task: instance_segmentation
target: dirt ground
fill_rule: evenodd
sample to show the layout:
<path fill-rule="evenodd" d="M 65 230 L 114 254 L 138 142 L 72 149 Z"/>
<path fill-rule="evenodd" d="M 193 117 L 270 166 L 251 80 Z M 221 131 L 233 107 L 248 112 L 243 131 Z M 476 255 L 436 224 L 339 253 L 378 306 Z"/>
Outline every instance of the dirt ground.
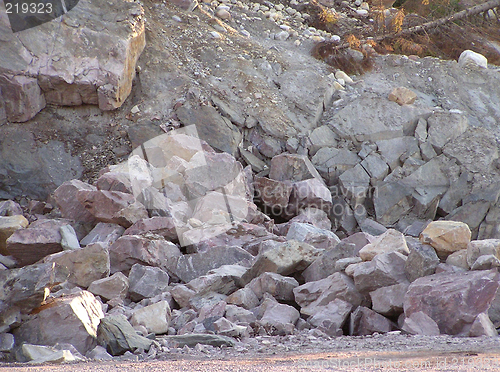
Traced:
<path fill-rule="evenodd" d="M 362 337 L 346 336 L 332 338 L 304 332 L 298 335 L 284 336 L 260 336 L 237 343 L 233 348 L 218 348 L 198 345 L 194 348 L 170 349 L 148 356 L 129 355 L 127 360 L 117 358 L 111 362 L 82 362 L 74 364 L 54 365 L 4 364 L 0 366 L 0 372 L 107 372 L 124 371 L 131 372 L 182 371 L 204 372 L 237 371 L 246 372 L 269 371 L 273 372 L 286 371 L 346 371 L 350 372 L 375 371 L 500 371 L 500 341 L 496 338 L 466 338 L 447 336 L 413 336 L 398 334 L 375 335 Z M 142 359 L 136 362 L 129 359 Z"/>

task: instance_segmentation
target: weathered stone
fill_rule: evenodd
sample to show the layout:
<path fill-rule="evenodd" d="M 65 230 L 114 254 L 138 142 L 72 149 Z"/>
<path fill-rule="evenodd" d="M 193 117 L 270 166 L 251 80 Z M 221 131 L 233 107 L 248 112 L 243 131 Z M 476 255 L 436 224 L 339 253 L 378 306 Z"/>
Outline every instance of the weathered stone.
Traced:
<path fill-rule="evenodd" d="M 352 264 L 356 264 L 362 262 L 362 259 L 358 257 L 348 257 L 350 258 L 340 259 L 335 263 L 335 271 L 345 271 L 345 270 L 348 266 Z"/>
<path fill-rule="evenodd" d="M 60 210 L 62 217 L 85 223 L 91 223 L 95 221 L 95 217 L 91 214 L 77 198 L 78 191 L 93 191 L 97 189 L 93 186 L 78 180 L 73 180 L 65 182 L 54 191 L 54 196 L 56 203 Z"/>
<path fill-rule="evenodd" d="M 214 292 L 226 295 L 236 291 L 238 287 L 237 284 L 241 278 L 242 275 L 246 272 L 247 268 L 239 265 L 224 265 L 220 267 L 209 271 L 206 274 L 194 279 L 187 283 L 187 287 L 194 291 L 198 297 L 208 293 Z"/>
<path fill-rule="evenodd" d="M 467 250 L 461 250 L 453 253 L 448 256 L 446 260 L 446 264 L 455 266 L 460 267 L 468 271 L 469 267 L 469 266 L 467 262 Z"/>
<path fill-rule="evenodd" d="M 326 147 L 335 147 L 338 137 L 330 128 L 330 127 L 326 125 L 321 125 L 323 126 L 318 127 L 312 131 L 309 137 L 311 144 L 309 151 L 310 156 L 314 156 L 319 149 Z"/>
<path fill-rule="evenodd" d="M 336 273 L 326 278 L 315 282 L 309 282 L 294 289 L 295 300 L 301 308 L 301 313 L 305 315 L 314 315 L 317 309 L 326 305 L 337 298 L 350 303 L 354 306 L 358 306 L 364 302 L 364 298 L 357 290 L 352 279 L 342 273 Z"/>
<path fill-rule="evenodd" d="M 411 284 L 405 297 L 404 308 L 406 317 L 411 317 L 413 313 L 423 312 L 437 323 L 441 333 L 454 335 L 467 334 L 472 324 L 478 315 L 487 311 L 497 291 L 500 279 L 497 270 L 489 271 L 473 271 L 451 274 L 443 273 L 417 279 Z"/>
<path fill-rule="evenodd" d="M 176 109 L 176 114 L 180 121 L 187 126 L 196 123 L 199 137 L 213 147 L 219 150 L 224 151 L 232 155 L 236 155 L 238 145 L 241 141 L 242 135 L 238 128 L 232 124 L 230 120 L 221 116 L 213 106 L 209 105 L 199 105 L 187 103 Z"/>
<path fill-rule="evenodd" d="M 109 354 L 107 353 L 106 349 L 99 345 L 98 344 L 95 348 L 88 352 L 85 356 L 90 359 L 92 360 L 103 361 L 109 361 L 113 360 L 113 357 Z"/>
<path fill-rule="evenodd" d="M 165 265 L 166 270 L 170 275 L 183 281 L 188 282 L 202 275 L 206 274 L 211 270 L 218 268 L 224 265 L 230 265 L 237 264 L 243 261 L 251 262 L 253 256 L 241 248 L 232 246 L 217 246 L 219 247 L 214 247 L 202 253 L 196 253 L 172 258 L 167 261 Z"/>
<path fill-rule="evenodd" d="M 362 204 L 367 196 L 370 183 L 370 176 L 366 171 L 361 164 L 358 164 L 352 168 L 345 171 L 339 177 L 339 183 L 345 196 L 350 199 L 352 204 L 354 204 L 353 209 L 358 204 Z"/>
<path fill-rule="evenodd" d="M 14 348 L 15 344 L 15 340 L 13 335 L 9 333 L 0 333 L 0 352 L 12 352 Z"/>
<path fill-rule="evenodd" d="M 435 250 L 432 246 L 420 243 L 417 239 L 407 239 L 407 241 L 410 252 L 405 263 L 405 272 L 409 281 L 412 282 L 418 278 L 421 277 L 434 274 L 437 266 L 440 262 Z"/>
<path fill-rule="evenodd" d="M 398 231 L 393 229 L 389 229 L 383 234 L 374 239 L 372 243 L 366 245 L 359 251 L 359 255 L 364 261 L 368 261 L 373 259 L 377 254 L 392 252 L 392 251 L 407 255 L 410 253 L 409 249 L 406 243 L 404 235 Z"/>
<path fill-rule="evenodd" d="M 66 15 L 68 22 L 58 26 L 49 22 L 43 25 L 41 30 L 30 28 L 24 30 L 23 38 L 19 39 L 6 33 L 8 42 L 12 47 L 10 53 L 0 61 L 2 66 L 9 73 L 0 82 L 4 98 L 8 99 L 6 107 L 7 118 L 12 121 L 27 121 L 45 106 L 45 102 L 50 104 L 65 105 L 98 104 L 102 110 L 112 110 L 122 105 L 131 90 L 135 71 L 134 66 L 145 45 L 145 31 L 142 6 L 120 1 L 109 3 L 98 3 L 85 1 Z M 81 21 L 85 15 L 93 14 L 103 11 L 127 20 L 127 25 L 110 21 L 105 18 L 88 19 Z M 88 44 L 75 47 L 73 39 L 82 33 L 90 35 Z M 51 62 L 51 68 L 47 70 L 45 61 L 50 58 L 51 52 L 72 63 Z M 41 41 L 52 37 L 62 31 L 61 35 L 55 42 L 50 52 Z M 100 54 L 97 45 L 107 48 L 115 48 L 116 53 L 112 56 Z M 31 62 L 22 57 L 27 53 L 36 57 L 36 62 Z M 109 34 L 103 36 L 96 30 L 107 29 Z M 91 74 L 85 73 L 89 69 L 96 70 Z"/>
<path fill-rule="evenodd" d="M 133 195 L 115 191 L 89 190 L 82 190 L 77 192 L 76 197 L 79 202 L 98 220 L 102 222 L 113 223 L 119 224 L 127 228 L 139 220 L 149 216 L 144 206 L 136 201 Z"/>
<path fill-rule="evenodd" d="M 402 283 L 394 285 L 380 288 L 372 292 L 370 292 L 370 296 L 372 301 L 372 309 L 378 313 L 387 316 L 396 316 L 403 313 L 403 309 L 404 297 L 408 289 L 409 283 Z"/>
<path fill-rule="evenodd" d="M 23 215 L 23 211 L 20 205 L 14 201 L 12 200 L 2 200 L 4 201 L 0 201 L 0 216 L 8 216 Z"/>
<path fill-rule="evenodd" d="M 250 288 L 256 295 L 259 300 L 267 293 L 273 296 L 277 301 L 294 301 L 294 296 L 293 289 L 297 287 L 300 284 L 293 278 L 289 277 L 285 277 L 279 274 L 270 272 L 265 272 L 247 284 L 245 288 Z"/>
<path fill-rule="evenodd" d="M 494 297 L 488 310 L 488 315 L 490 319 L 493 323 L 496 328 L 500 328 L 500 291 L 497 290 L 497 292 Z"/>
<path fill-rule="evenodd" d="M 323 249 L 330 250 L 335 248 L 340 241 L 340 239 L 332 232 L 328 230 L 320 229 L 316 227 L 309 224 L 303 223 L 297 223 L 295 222 L 291 224 L 286 237 L 287 240 L 295 240 L 307 243 L 318 249 Z"/>
<path fill-rule="evenodd" d="M 490 202 L 484 201 L 478 201 L 464 204 L 450 213 L 444 218 L 447 220 L 457 221 L 465 223 L 470 228 L 471 232 L 471 238 L 475 239 L 477 237 L 480 224 L 484 219 L 490 207 Z"/>
<path fill-rule="evenodd" d="M 158 267 L 166 264 L 168 258 L 177 257 L 181 255 L 179 248 L 172 243 L 162 239 L 148 239 L 140 236 L 130 235 L 124 235 L 109 247 L 109 251 L 111 270 L 111 274 L 120 271 L 128 273 L 132 266 L 137 263 Z"/>
<path fill-rule="evenodd" d="M 34 364 L 51 363 L 66 363 L 84 359 L 74 356 L 70 350 L 60 350 L 53 347 L 43 346 L 39 345 L 35 345 L 24 343 L 21 347 L 21 352 L 24 359 L 18 361 L 24 362 L 28 361 Z"/>
<path fill-rule="evenodd" d="M 225 318 L 223 316 L 213 323 L 214 330 L 216 334 L 233 337 L 248 337 L 249 333 L 247 327 L 242 325 L 237 325 Z"/>
<path fill-rule="evenodd" d="M 61 235 L 58 228 L 47 229 L 41 228 L 28 228 L 26 229 L 17 230 L 6 240 L 6 248 L 10 255 L 14 257 L 17 263 L 21 266 L 33 264 L 48 255 L 54 253 L 62 251 L 61 240 Z"/>
<path fill-rule="evenodd" d="M 262 177 L 255 177 L 254 186 L 256 194 L 256 198 L 259 198 L 265 206 L 271 208 L 271 212 L 278 215 L 282 213 L 282 211 L 288 204 L 291 192 L 292 192 L 292 187 L 290 182 L 284 182 Z"/>
<path fill-rule="evenodd" d="M 86 288 L 94 281 L 107 277 L 110 272 L 110 261 L 107 249 L 102 244 L 96 243 L 77 250 L 61 252 L 53 254 L 44 258 L 43 262 L 49 263 L 53 262 L 68 269 L 69 274 L 68 281 L 80 287 Z"/>
<path fill-rule="evenodd" d="M 307 207 L 300 210 L 297 216 L 293 217 L 290 221 L 291 223 L 295 222 L 302 223 L 307 223 L 321 229 L 330 230 L 332 225 L 332 224 L 325 211 L 317 208 L 311 207 Z"/>
<path fill-rule="evenodd" d="M 470 329 L 468 336 L 471 337 L 480 337 L 484 336 L 491 337 L 498 337 L 498 332 L 486 313 L 482 313 L 477 316 Z"/>
<path fill-rule="evenodd" d="M 483 240 L 475 240 L 468 243 L 467 250 L 467 261 L 468 265 L 472 267 L 472 266 L 479 257 L 485 255 L 493 255 L 500 259 L 500 239 L 485 239 Z"/>
<path fill-rule="evenodd" d="M 6 242 L 9 237 L 16 231 L 27 227 L 29 223 L 27 219 L 22 215 L 16 215 L 12 216 L 0 216 L 0 254 L 5 255 L 10 255 L 6 248 Z"/>
<path fill-rule="evenodd" d="M 324 306 L 320 306 L 316 308 L 316 312 L 307 320 L 311 325 L 318 328 L 330 336 L 340 336 L 343 334 L 342 329 L 348 318 L 352 310 L 353 306 L 349 303 L 338 298 L 337 298 Z"/>
<path fill-rule="evenodd" d="M 251 309 L 259 305 L 259 299 L 253 290 L 248 287 L 243 288 L 239 289 L 227 297 L 226 300 L 227 303 L 237 305 L 242 307 L 245 309 Z"/>
<path fill-rule="evenodd" d="M 97 280 L 91 283 L 88 288 L 88 291 L 96 295 L 101 297 L 106 300 L 124 299 L 128 291 L 129 285 L 128 279 L 125 275 L 120 272 L 116 272 L 116 273 L 109 277 Z"/>
<path fill-rule="evenodd" d="M 314 178 L 321 180 L 321 177 L 310 161 L 305 155 L 289 154 L 282 154 L 276 156 L 271 160 L 271 164 L 269 178 L 278 181 L 289 181 L 296 182 Z"/>
<path fill-rule="evenodd" d="M 259 254 L 253 264 L 242 277 L 242 284 L 247 284 L 254 278 L 265 272 L 274 272 L 283 275 L 288 275 L 292 273 L 302 271 L 318 257 L 321 251 L 306 243 L 302 243 L 292 240 L 290 240 L 273 249 L 268 250 Z"/>
<path fill-rule="evenodd" d="M 302 276 L 306 282 L 310 282 L 319 280 L 325 278 L 338 271 L 342 271 L 342 269 L 337 269 L 337 263 L 344 258 L 352 259 L 355 254 L 355 245 L 342 240 L 335 248 L 326 251 L 302 272 Z M 358 256 L 356 259 L 360 260 Z"/>
<path fill-rule="evenodd" d="M 433 146 L 437 153 L 441 153 L 446 144 L 463 134 L 468 129 L 468 122 L 467 117 L 456 113 L 446 112 L 436 112 L 428 118 L 428 140 Z"/>
<path fill-rule="evenodd" d="M 259 322 L 261 324 L 265 327 L 272 327 L 277 331 L 271 333 L 284 334 L 289 334 L 293 332 L 295 323 L 296 323 L 300 316 L 299 311 L 293 307 L 288 305 L 276 303 L 267 308 Z"/>
<path fill-rule="evenodd" d="M 360 164 L 363 167 L 370 177 L 371 184 L 375 184 L 378 181 L 383 180 L 387 176 L 389 172 L 389 168 L 388 164 L 384 161 L 380 155 L 376 153 L 372 153 L 365 158 Z"/>
<path fill-rule="evenodd" d="M 115 191 L 127 193 L 132 193 L 132 187 L 130 177 L 130 175 L 124 172 L 106 172 L 98 178 L 95 184 L 97 189 L 105 191 Z"/>
<path fill-rule="evenodd" d="M 381 97 L 362 97 L 347 105 L 331 118 L 329 124 L 337 135 L 343 138 L 351 139 L 356 142 L 371 141 L 401 137 L 405 134 L 409 135 L 412 133 L 420 115 L 426 114 L 427 109 L 418 109 L 412 106 L 406 105 L 400 106 Z"/>
<path fill-rule="evenodd" d="M 50 305 L 42 306 L 37 314 L 17 329 L 14 334 L 18 343 L 24 342 L 41 345 L 47 345 L 52 346 L 58 343 L 71 343 L 80 353 L 84 354 L 95 346 L 97 333 L 97 328 L 101 320 L 104 316 L 101 304 L 90 292 L 84 291 L 75 294 L 55 299 Z"/>
<path fill-rule="evenodd" d="M 490 172 L 494 169 L 495 163 L 499 156 L 494 134 L 485 128 L 469 128 L 459 136 L 448 142 L 443 148 L 443 153 L 448 157 L 456 159 L 460 165 L 470 172 L 477 172 L 481 173 Z"/>
<path fill-rule="evenodd" d="M 459 250 L 466 249 L 471 239 L 471 232 L 468 226 L 464 222 L 446 221 L 433 221 L 423 231 L 420 236 L 420 241 L 433 247 L 440 258 L 445 258 L 452 253 Z"/>
<path fill-rule="evenodd" d="M 254 313 L 248 310 L 242 308 L 238 306 L 228 304 L 226 307 L 225 317 L 229 320 L 234 323 L 245 323 L 250 324 L 255 323 L 256 319 L 257 319 Z"/>
<path fill-rule="evenodd" d="M 129 282 L 129 296 L 134 301 L 139 301 L 145 298 L 151 298 L 166 291 L 169 283 L 169 276 L 165 271 L 157 267 L 146 266 L 139 264 L 134 264 L 131 268 L 128 278 Z"/>
<path fill-rule="evenodd" d="M 376 255 L 373 260 L 349 266 L 346 270 L 346 274 L 353 277 L 355 285 L 358 291 L 362 293 L 371 292 L 379 288 L 406 282 L 407 280 L 404 268 L 407 257 L 398 252 L 390 252 Z"/>
<path fill-rule="evenodd" d="M 61 236 L 61 247 L 65 250 L 71 250 L 80 249 L 80 242 L 79 244 L 78 238 L 74 229 L 70 224 L 59 227 L 59 231 Z"/>
<path fill-rule="evenodd" d="M 374 311 L 368 308 L 363 306 L 359 306 L 351 315 L 350 319 L 349 334 L 351 335 L 360 336 L 369 335 L 375 333 L 385 333 L 389 332 L 393 329 L 393 325 L 388 319 Z"/>
<path fill-rule="evenodd" d="M 125 316 L 119 314 L 117 315 L 109 315 L 102 319 L 97 330 L 97 340 L 100 345 L 106 348 L 107 352 L 114 356 L 123 354 L 127 351 L 134 351 L 138 349 L 148 351 L 153 341 L 138 335 L 128 321 Z"/>
<path fill-rule="evenodd" d="M 458 60 L 458 64 L 462 67 L 475 68 L 488 68 L 488 61 L 486 57 L 479 53 L 475 52 L 471 50 L 464 50 L 460 55 Z"/>
<path fill-rule="evenodd" d="M 405 159 L 413 155 L 421 153 L 418 146 L 418 141 L 414 137 L 408 136 L 403 137 L 376 141 L 377 148 L 382 158 L 389 166 L 392 171 L 402 164 Z"/>
<path fill-rule="evenodd" d="M 440 334 L 440 330 L 437 323 L 423 311 L 413 312 L 410 316 L 405 317 L 403 325 L 401 329 L 405 332 L 416 335 L 420 335 L 435 336 Z"/>
<path fill-rule="evenodd" d="M 332 147 L 325 147 L 318 150 L 311 160 L 318 171 L 321 174 L 328 180 L 328 184 L 334 184 L 337 180 L 340 174 L 352 168 L 361 161 L 356 152 L 345 149 L 340 149 Z"/>
<path fill-rule="evenodd" d="M 174 222 L 171 217 L 161 217 L 157 216 L 140 220 L 136 222 L 123 233 L 125 235 L 138 235 L 145 234 L 149 232 L 158 235 L 162 236 L 166 239 L 174 242 L 178 241 L 178 238 Z"/>
<path fill-rule="evenodd" d="M 99 222 L 80 242 L 81 245 L 84 246 L 99 242 L 99 243 L 103 243 L 106 245 L 110 245 L 113 243 L 124 233 L 125 229 L 121 226 L 116 224 Z"/>
<path fill-rule="evenodd" d="M 198 344 L 214 346 L 214 347 L 229 346 L 235 346 L 235 341 L 231 338 L 226 336 L 206 334 L 188 334 L 184 335 L 180 335 L 166 336 L 163 338 L 177 347 L 181 348 L 187 345 L 189 347 L 194 347 Z"/>
<path fill-rule="evenodd" d="M 394 224 L 411 209 L 411 192 L 410 188 L 398 182 L 389 182 L 383 184 L 378 187 L 373 199 L 377 221 L 384 225 L 390 225 Z"/>
<path fill-rule="evenodd" d="M 475 261 L 471 268 L 471 270 L 488 270 L 496 267 L 500 267 L 500 261 L 497 256 L 493 255 L 482 255 Z"/>
<path fill-rule="evenodd" d="M 169 327 L 171 316 L 171 310 L 169 305 L 167 301 L 161 301 L 156 303 L 134 311 L 130 321 L 133 326 L 143 325 L 149 333 L 160 334 L 167 333 Z"/>
<path fill-rule="evenodd" d="M 294 182 L 289 204 L 285 212 L 289 215 L 297 215 L 300 210 L 306 208 L 315 208 L 329 212 L 332 206 L 332 197 L 330 192 L 323 182 L 316 178 L 295 182 Z"/>
<path fill-rule="evenodd" d="M 481 223 L 478 235 L 478 239 L 500 239 L 500 211 L 499 204 L 495 204 L 497 205 L 492 206 L 489 211 L 485 218 L 485 220 Z"/>
<path fill-rule="evenodd" d="M 413 91 L 405 87 L 399 87 L 392 90 L 388 97 L 389 101 L 397 102 L 400 106 L 401 105 L 413 104 L 416 100 L 417 96 Z"/>

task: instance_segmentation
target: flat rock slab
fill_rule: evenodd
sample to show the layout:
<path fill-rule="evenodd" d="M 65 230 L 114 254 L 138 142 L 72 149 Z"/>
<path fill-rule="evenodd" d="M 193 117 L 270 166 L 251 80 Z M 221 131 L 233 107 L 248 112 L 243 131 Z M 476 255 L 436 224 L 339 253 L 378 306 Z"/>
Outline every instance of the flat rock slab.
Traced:
<path fill-rule="evenodd" d="M 142 7 L 137 3 L 120 0 L 102 1 L 81 0 L 72 10 L 57 20 L 14 34 L 10 28 L 7 17 L 0 18 L 0 73 L 1 100 L 4 106 L 7 119 L 13 122 L 23 122 L 32 118 L 47 104 L 67 105 L 98 104 L 101 110 L 111 110 L 121 106 L 131 91 L 132 81 L 135 75 L 135 64 L 145 46 L 145 31 Z"/>

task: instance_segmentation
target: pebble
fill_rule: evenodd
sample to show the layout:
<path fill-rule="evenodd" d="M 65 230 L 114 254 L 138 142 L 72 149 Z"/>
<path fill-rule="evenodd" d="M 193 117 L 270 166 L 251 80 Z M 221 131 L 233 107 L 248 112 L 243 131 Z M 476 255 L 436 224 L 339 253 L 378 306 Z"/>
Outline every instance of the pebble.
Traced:
<path fill-rule="evenodd" d="M 281 31 L 281 32 L 276 33 L 274 38 L 277 40 L 285 41 L 289 37 L 289 33 L 286 31 Z"/>
<path fill-rule="evenodd" d="M 246 30 L 242 29 L 244 30 L 240 30 L 240 32 L 243 36 L 247 37 L 250 37 L 250 33 Z"/>
<path fill-rule="evenodd" d="M 368 11 L 364 9 L 358 9 L 357 8 L 356 13 L 361 16 L 366 17 L 368 16 Z"/>
<path fill-rule="evenodd" d="M 138 106 L 136 105 L 134 106 L 133 106 L 130 112 L 133 114 L 135 114 L 139 112 L 140 112 L 140 110 Z"/>
<path fill-rule="evenodd" d="M 231 14 L 225 9 L 218 9 L 215 14 L 216 14 L 217 17 L 223 20 L 227 20 L 231 19 Z"/>
<path fill-rule="evenodd" d="M 216 39 L 220 39 L 222 38 L 221 34 L 216 31 L 211 31 L 210 34 L 212 37 L 212 38 Z"/>
<path fill-rule="evenodd" d="M 179 16 L 175 15 L 173 17 L 172 15 L 172 20 L 173 20 L 177 22 L 182 22 L 182 20 Z"/>
<path fill-rule="evenodd" d="M 341 79 L 347 83 L 352 84 L 353 82 L 352 78 L 343 71 L 340 70 L 335 73 L 335 77 L 339 80 Z"/>
<path fill-rule="evenodd" d="M 333 84 L 334 89 L 339 90 L 344 90 L 345 88 L 337 81 L 336 80 Z"/>
<path fill-rule="evenodd" d="M 368 3 L 367 2 L 363 2 L 360 6 L 360 8 L 365 10 L 369 11 L 370 8 Z"/>

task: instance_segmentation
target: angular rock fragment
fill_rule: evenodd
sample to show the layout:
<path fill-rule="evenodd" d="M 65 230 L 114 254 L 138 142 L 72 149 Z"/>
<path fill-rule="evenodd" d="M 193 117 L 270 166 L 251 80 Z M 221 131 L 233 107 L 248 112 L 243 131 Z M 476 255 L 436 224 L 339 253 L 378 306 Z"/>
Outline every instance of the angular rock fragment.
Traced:
<path fill-rule="evenodd" d="M 198 344 L 210 345 L 215 347 L 228 346 L 235 346 L 235 341 L 231 338 L 226 336 L 206 334 L 188 334 L 184 335 L 180 335 L 166 336 L 163 338 L 177 347 L 181 348 L 185 346 L 192 347 L 196 346 Z"/>
<path fill-rule="evenodd" d="M 390 332 L 393 328 L 392 323 L 388 319 L 374 311 L 366 307 L 360 306 L 351 314 L 349 328 L 349 334 L 357 336 L 369 335 L 375 333 L 385 333 Z"/>
<path fill-rule="evenodd" d="M 380 288 L 370 293 L 372 304 L 372 310 L 376 311 L 376 312 L 385 316 L 396 316 L 403 313 L 403 309 L 404 297 L 409 287 L 409 283 L 402 283 Z"/>
<path fill-rule="evenodd" d="M 113 243 L 124 233 L 125 229 L 121 226 L 116 224 L 99 222 L 80 242 L 81 245 L 84 246 L 94 243 L 103 243 L 107 245 L 111 245 Z"/>
<path fill-rule="evenodd" d="M 440 262 L 439 258 L 436 253 L 435 249 L 431 246 L 427 244 L 423 244 L 419 241 L 415 239 L 407 239 L 408 246 L 410 250 L 408 257 L 405 263 L 405 272 L 409 281 L 412 282 L 418 278 L 421 277 L 434 274 L 437 266 Z"/>
<path fill-rule="evenodd" d="M 128 278 L 129 282 L 129 287 L 128 294 L 133 301 L 139 301 L 145 298 L 151 298 L 166 291 L 169 283 L 169 276 L 163 269 L 156 267 L 146 266 L 139 264 L 134 264 L 131 268 Z"/>
<path fill-rule="evenodd" d="M 99 344 L 107 350 L 107 352 L 114 356 L 121 355 L 128 351 L 134 352 L 136 349 L 148 351 L 153 341 L 137 334 L 134 329 L 127 320 L 125 316 L 119 314 L 117 315 L 108 315 L 102 319 L 97 330 L 97 340 Z"/>
<path fill-rule="evenodd" d="M 97 280 L 91 283 L 87 290 L 97 296 L 99 296 L 106 300 L 114 300 L 116 299 L 123 300 L 127 294 L 129 287 L 129 283 L 128 279 L 125 275 L 120 272 L 116 272 L 116 273 L 109 277 Z"/>
<path fill-rule="evenodd" d="M 315 313 L 307 321 L 313 326 L 318 328 L 330 336 L 340 336 L 343 334 L 342 329 L 348 318 L 352 310 L 353 306 L 349 303 L 338 298 L 325 305 L 317 307 Z"/>
<path fill-rule="evenodd" d="M 393 229 L 389 229 L 384 233 L 376 238 L 370 243 L 366 245 L 359 251 L 359 255 L 364 261 L 368 261 L 373 259 L 377 254 L 392 252 L 392 251 L 407 255 L 410 253 L 404 235 L 398 231 Z"/>
<path fill-rule="evenodd" d="M 500 277 L 496 270 L 488 271 L 473 271 L 451 274 L 445 273 L 433 275 L 417 279 L 411 284 L 405 297 L 404 306 L 405 314 L 408 319 L 415 313 L 422 312 L 434 320 L 439 327 L 441 333 L 455 335 L 466 335 L 478 315 L 487 311 L 496 294 L 499 285 Z"/>
<path fill-rule="evenodd" d="M 226 300 L 227 303 L 237 305 L 246 309 L 251 309 L 257 307 L 259 304 L 259 299 L 255 293 L 252 289 L 248 287 L 243 288 L 239 289 L 227 297 Z"/>
<path fill-rule="evenodd" d="M 105 246 L 99 243 L 90 244 L 83 248 L 77 250 L 61 252 L 50 255 L 44 258 L 43 262 L 56 264 L 67 268 L 69 273 L 68 281 L 83 288 L 87 288 L 94 281 L 107 277 L 110 272 L 110 263 L 109 254 Z"/>
<path fill-rule="evenodd" d="M 355 253 L 355 245 L 342 240 L 340 243 L 336 244 L 334 248 L 326 251 L 302 272 L 302 276 L 306 282 L 316 281 L 327 277 L 338 271 L 342 271 L 342 269 L 338 269 L 337 264 L 340 260 L 346 259 L 351 260 L 349 259 L 362 260 L 358 257 L 354 257 Z"/>
<path fill-rule="evenodd" d="M 293 278 L 289 277 L 285 277 L 279 274 L 270 272 L 265 272 L 258 277 L 252 280 L 245 288 L 250 288 L 256 295 L 259 300 L 267 293 L 273 296 L 277 301 L 294 301 L 294 296 L 293 289 L 297 287 L 300 284 Z"/>
<path fill-rule="evenodd" d="M 9 237 L 16 231 L 27 227 L 29 223 L 25 217 L 21 215 L 15 215 L 13 216 L 4 216 L 0 217 L 0 254 L 7 255 L 11 254 L 6 250 L 6 242 Z"/>
<path fill-rule="evenodd" d="M 276 155 L 271 161 L 271 164 L 269 178 L 278 181 L 288 181 L 297 182 L 315 178 L 321 181 L 321 177 L 310 161 L 305 155 L 287 154 Z"/>
<path fill-rule="evenodd" d="M 84 291 L 75 294 L 55 299 L 53 302 L 40 308 L 38 313 L 19 327 L 14 333 L 17 343 L 25 342 L 35 344 L 52 346 L 58 343 L 69 343 L 75 347 L 80 353 L 84 354 L 95 346 L 98 326 L 104 316 L 101 305 L 90 292 Z"/>
<path fill-rule="evenodd" d="M 59 252 L 63 250 L 61 243 L 62 238 L 58 228 L 46 229 L 48 228 L 29 228 L 27 229 L 16 230 L 7 240 L 6 245 L 6 249 L 14 258 L 20 266 L 24 266 L 33 264 L 50 254 Z"/>
<path fill-rule="evenodd" d="M 73 180 L 65 182 L 54 191 L 54 196 L 56 203 L 60 210 L 63 218 L 66 218 L 80 222 L 87 223 L 91 223 L 95 221 L 95 218 L 77 198 L 77 194 L 81 191 L 95 191 L 96 187 L 78 180 Z"/>
<path fill-rule="evenodd" d="M 292 333 L 295 327 L 295 323 L 296 323 L 300 316 L 299 312 L 293 307 L 288 305 L 276 303 L 268 307 L 265 311 L 262 317 L 259 321 L 260 324 L 269 329 L 271 334 L 278 334 L 283 335 Z"/>
<path fill-rule="evenodd" d="M 154 304 L 144 307 L 133 312 L 130 322 L 134 326 L 140 325 L 145 327 L 148 333 L 161 334 L 167 333 L 169 327 L 171 316 L 171 310 L 167 301 L 161 301 Z"/>
<path fill-rule="evenodd" d="M 445 258 L 452 253 L 459 250 L 466 249 L 471 239 L 471 232 L 468 226 L 464 222 L 446 221 L 433 221 L 428 225 L 420 235 L 420 241 L 433 247 L 440 258 Z"/>

